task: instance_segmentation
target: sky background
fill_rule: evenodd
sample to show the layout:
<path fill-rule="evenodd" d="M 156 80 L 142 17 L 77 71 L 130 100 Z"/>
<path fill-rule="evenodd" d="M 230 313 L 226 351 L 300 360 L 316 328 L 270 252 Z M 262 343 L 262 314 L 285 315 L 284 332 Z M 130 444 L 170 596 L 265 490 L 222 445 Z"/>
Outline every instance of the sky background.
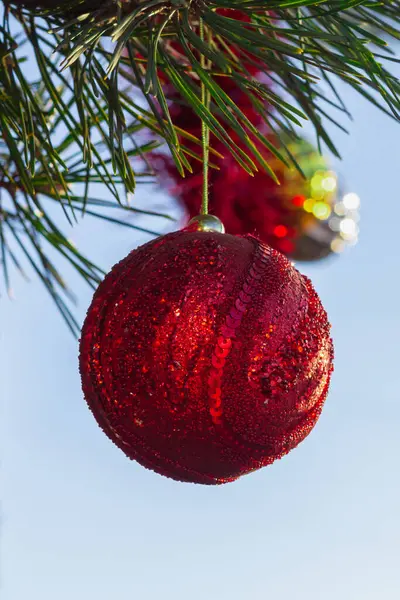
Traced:
<path fill-rule="evenodd" d="M 336 131 L 334 136 L 344 155 L 339 168 L 349 191 L 356 191 L 362 199 L 361 241 L 338 258 L 311 266 L 299 265 L 300 270 L 311 277 L 332 321 L 336 354 L 335 371 L 327 403 L 315 430 L 297 449 L 273 465 L 227 485 L 212 487 L 175 483 L 130 462 L 100 431 L 82 397 L 77 361 L 78 347 L 38 280 L 28 284 L 15 275 L 13 302 L 0 298 L 1 484 L 0 597 L 4 600 L 189 600 L 397 600 L 400 596 L 400 534 L 399 337 L 400 126 L 344 88 L 344 96 L 355 118 L 348 137 Z M 107 269 L 132 249 L 150 238 L 120 228 L 87 220 L 72 232 L 73 240 Z M 92 293 L 78 278 L 71 278 L 79 298 L 78 315 L 82 322 Z M 137 201 L 152 208 L 164 198 L 139 187 Z"/>

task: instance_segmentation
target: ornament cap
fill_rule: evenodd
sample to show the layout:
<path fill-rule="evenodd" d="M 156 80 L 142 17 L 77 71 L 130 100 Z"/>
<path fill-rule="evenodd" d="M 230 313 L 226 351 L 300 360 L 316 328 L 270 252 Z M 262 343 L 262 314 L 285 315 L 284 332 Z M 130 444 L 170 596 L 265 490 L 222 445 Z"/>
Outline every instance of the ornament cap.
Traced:
<path fill-rule="evenodd" d="M 190 220 L 186 229 L 198 231 L 209 232 L 225 233 L 225 229 L 223 224 L 219 218 L 214 215 L 208 214 L 202 214 L 195 217 Z"/>

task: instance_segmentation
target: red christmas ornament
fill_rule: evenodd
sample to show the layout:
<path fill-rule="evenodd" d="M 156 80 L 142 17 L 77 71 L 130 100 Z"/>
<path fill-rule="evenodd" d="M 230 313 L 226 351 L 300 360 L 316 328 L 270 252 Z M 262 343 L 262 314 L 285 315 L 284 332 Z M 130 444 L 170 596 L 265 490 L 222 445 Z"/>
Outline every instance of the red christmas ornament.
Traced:
<path fill-rule="evenodd" d="M 307 436 L 319 417 L 329 386 L 333 353 L 326 314 L 310 282 L 297 271 L 284 256 L 250 236 L 238 237 L 212 231 L 200 231 L 193 225 L 185 230 L 159 238 L 135 250 L 112 269 L 96 292 L 83 327 L 80 350 L 80 367 L 84 394 L 96 420 L 110 438 L 128 457 L 161 474 L 181 481 L 221 485 L 268 464 L 286 454 Z"/>

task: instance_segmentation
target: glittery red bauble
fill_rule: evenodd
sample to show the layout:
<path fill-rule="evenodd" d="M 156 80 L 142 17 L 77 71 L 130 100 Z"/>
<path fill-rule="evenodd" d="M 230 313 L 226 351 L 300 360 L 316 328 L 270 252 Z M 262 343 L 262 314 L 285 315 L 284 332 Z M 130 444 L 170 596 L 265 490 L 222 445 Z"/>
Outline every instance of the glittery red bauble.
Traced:
<path fill-rule="evenodd" d="M 250 236 L 239 237 L 214 232 L 194 231 L 187 229 L 157 239 L 135 250 L 112 269 L 96 292 L 82 330 L 80 363 L 83 391 L 93 414 L 104 431 L 125 454 L 145 466 L 177 480 L 207 484 L 222 484 L 269 464 L 286 454 L 308 435 L 318 419 L 328 390 L 333 353 L 326 314 L 310 282 L 297 271 L 284 256 Z"/>

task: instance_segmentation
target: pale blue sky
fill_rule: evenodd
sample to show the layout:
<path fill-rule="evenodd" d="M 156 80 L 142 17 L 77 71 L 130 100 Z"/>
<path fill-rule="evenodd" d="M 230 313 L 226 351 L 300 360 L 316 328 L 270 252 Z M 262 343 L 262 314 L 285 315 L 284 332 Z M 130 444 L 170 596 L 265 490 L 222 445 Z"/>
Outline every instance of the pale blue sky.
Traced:
<path fill-rule="evenodd" d="M 400 596 L 400 544 L 399 337 L 400 127 L 354 95 L 345 93 L 356 120 L 351 126 L 351 138 L 335 133 L 345 159 L 339 167 L 350 191 L 357 191 L 363 200 L 360 243 L 337 259 L 299 269 L 311 276 L 332 321 L 336 353 L 336 368 L 326 406 L 317 427 L 303 444 L 278 463 L 223 487 L 205 487 L 171 482 L 129 461 L 100 431 L 82 399 L 77 364 L 77 343 L 73 340 L 40 284 L 14 279 L 15 302 L 1 298 L 0 328 L 1 342 L 1 562 L 0 587 L 2 600 L 259 600 L 397 600 Z M 147 238 L 127 230 L 88 221 L 73 232 L 73 239 L 107 268 Z M 75 279 L 81 321 L 91 297 L 90 290 Z M 139 190 L 141 204 L 146 203 L 146 189 Z"/>

